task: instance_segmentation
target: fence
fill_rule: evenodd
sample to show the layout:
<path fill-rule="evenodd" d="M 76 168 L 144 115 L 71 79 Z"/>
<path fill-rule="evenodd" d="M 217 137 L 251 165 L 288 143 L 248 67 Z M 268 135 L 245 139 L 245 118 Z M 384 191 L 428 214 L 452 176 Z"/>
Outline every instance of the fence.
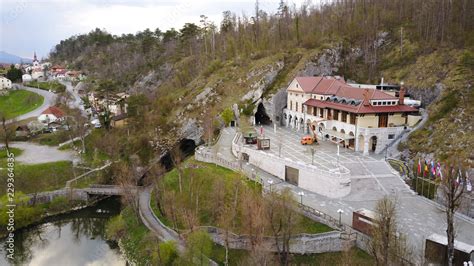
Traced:
<path fill-rule="evenodd" d="M 387 160 L 392 167 L 393 168 L 400 173 L 401 176 L 405 178 L 406 183 L 410 186 L 410 188 L 414 191 L 419 195 L 439 204 L 444 205 L 445 201 L 442 192 L 437 188 L 439 187 L 436 181 L 432 179 L 418 176 L 411 168 L 407 166 L 406 162 L 400 161 L 391 158 Z M 462 196 L 461 203 L 457 211 L 471 218 L 474 218 L 474 193 L 465 191 Z"/>

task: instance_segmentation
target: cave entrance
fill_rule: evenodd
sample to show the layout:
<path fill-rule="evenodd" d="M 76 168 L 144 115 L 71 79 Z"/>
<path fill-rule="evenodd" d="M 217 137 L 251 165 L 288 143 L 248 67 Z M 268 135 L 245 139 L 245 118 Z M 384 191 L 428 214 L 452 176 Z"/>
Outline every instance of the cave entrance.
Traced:
<path fill-rule="evenodd" d="M 255 115 L 255 121 L 257 125 L 267 125 L 271 124 L 271 120 L 269 116 L 268 116 L 262 103 L 259 103 L 258 108 L 257 106 L 257 111 Z"/>

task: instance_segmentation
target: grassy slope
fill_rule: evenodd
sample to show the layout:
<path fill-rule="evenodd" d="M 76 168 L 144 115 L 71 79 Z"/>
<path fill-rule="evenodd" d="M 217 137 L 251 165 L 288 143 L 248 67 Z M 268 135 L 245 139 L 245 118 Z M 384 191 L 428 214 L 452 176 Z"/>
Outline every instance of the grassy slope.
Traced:
<path fill-rule="evenodd" d="M 25 194 L 58 189 L 64 187 L 67 180 L 72 179 L 73 175 L 72 162 L 68 161 L 61 161 L 57 162 L 29 165 L 15 164 L 15 190 L 24 192 Z M 6 182 L 6 177 L 5 170 L 0 170 L 0 182 L 4 185 Z M 1 190 L 0 196 L 5 194 L 6 190 Z"/>
<path fill-rule="evenodd" d="M 60 93 L 65 91 L 66 90 L 66 86 L 56 81 L 44 82 L 32 81 L 27 83 L 27 86 L 35 88 L 37 88 L 48 91 L 50 90 L 56 93 Z"/>
<path fill-rule="evenodd" d="M 8 119 L 30 112 L 42 105 L 44 98 L 37 94 L 29 91 L 21 90 L 15 90 L 10 92 L 5 96 L 0 96 L 0 113 L 3 113 L 6 117 Z"/>
<path fill-rule="evenodd" d="M 384 75 L 394 80 L 403 80 L 412 87 L 431 88 L 438 82 L 443 83 L 444 88 L 439 98 L 428 109 L 430 118 L 423 128 L 411 134 L 409 140 L 402 148 L 408 148 L 413 156 L 419 153 L 432 153 L 438 158 L 442 160 L 453 158 L 464 160 L 472 156 L 470 147 L 474 147 L 474 135 L 469 133 L 473 124 L 474 108 L 472 104 L 474 100 L 474 91 L 469 86 L 473 78 L 472 63 L 467 62 L 472 55 L 465 50 L 447 50 L 441 49 L 429 54 L 418 56 L 415 61 L 402 67 L 398 66 L 391 67 L 384 71 Z"/>
<path fill-rule="evenodd" d="M 188 167 L 184 169 L 183 188 L 189 186 L 190 178 L 192 175 L 194 187 L 200 190 L 193 192 L 200 195 L 199 200 L 201 204 L 199 219 L 199 225 L 205 225 L 218 226 L 213 218 L 212 207 L 211 209 L 213 199 L 212 195 L 218 179 L 225 181 L 224 189 L 230 194 L 227 190 L 231 190 L 236 180 L 241 180 L 245 184 L 244 189 L 257 190 L 262 189 L 253 182 L 245 181 L 240 174 L 224 168 L 210 164 L 199 162 L 189 158 L 185 163 Z M 311 220 L 301 215 L 298 225 L 295 229 L 295 233 L 320 233 L 334 230 L 323 224 Z M 163 177 L 164 190 L 169 191 L 171 190 L 177 192 L 177 197 L 181 198 L 185 196 L 178 193 L 178 174 L 176 168 Z M 156 206 L 156 202 L 152 201 L 152 206 L 159 217 L 163 217 Z M 169 218 L 164 217 L 164 222 L 171 227 L 172 224 Z M 240 225 L 234 229 L 236 233 L 244 230 Z M 187 193 L 185 188 L 182 194 Z M 242 219 L 237 216 L 236 220 Z M 236 208 L 242 208 L 240 206 Z"/>

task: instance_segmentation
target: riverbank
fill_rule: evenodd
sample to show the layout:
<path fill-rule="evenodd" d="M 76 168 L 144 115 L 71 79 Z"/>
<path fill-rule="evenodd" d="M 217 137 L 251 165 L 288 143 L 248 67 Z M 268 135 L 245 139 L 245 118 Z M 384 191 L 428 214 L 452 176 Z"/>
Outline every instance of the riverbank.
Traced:
<path fill-rule="evenodd" d="M 15 231 L 14 241 L 14 256 L 13 261 L 6 257 L 6 251 L 0 248 L 0 265 L 65 265 L 72 266 L 95 265 L 108 265 L 125 266 L 126 262 L 123 257 L 119 252 L 117 243 L 108 241 L 105 236 L 105 230 L 106 224 L 112 217 L 116 217 L 120 212 L 121 204 L 118 197 L 110 197 L 96 203 L 92 206 L 53 216 L 45 219 L 40 223 L 33 226 L 29 226 Z M 0 243 L 2 247 L 5 245 L 5 238 Z"/>
<path fill-rule="evenodd" d="M 53 219 L 93 206 L 100 202 L 103 198 L 92 201 L 74 200 L 70 200 L 65 197 L 61 196 L 54 198 L 51 202 L 32 205 L 28 205 L 27 202 L 31 199 L 27 196 L 21 193 L 16 195 L 15 202 L 16 207 L 15 210 L 15 230 L 14 232 L 39 225 L 47 222 Z M 8 217 L 5 207 L 0 207 L 0 239 L 5 238 L 9 232 L 7 231 Z M 5 196 L 0 199 L 0 206 L 6 206 L 7 200 Z"/>

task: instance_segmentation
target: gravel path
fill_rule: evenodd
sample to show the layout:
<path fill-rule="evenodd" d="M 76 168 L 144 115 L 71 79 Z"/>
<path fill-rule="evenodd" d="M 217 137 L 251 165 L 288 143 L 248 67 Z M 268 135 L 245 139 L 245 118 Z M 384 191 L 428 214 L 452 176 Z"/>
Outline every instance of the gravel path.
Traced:
<path fill-rule="evenodd" d="M 77 161 L 80 159 L 71 151 L 65 151 L 59 150 L 55 147 L 52 147 L 29 142 L 13 142 L 9 145 L 12 147 L 18 148 L 23 150 L 23 152 L 20 156 L 16 157 L 16 161 L 26 164 L 36 164 L 52 162 L 61 161 Z"/>

